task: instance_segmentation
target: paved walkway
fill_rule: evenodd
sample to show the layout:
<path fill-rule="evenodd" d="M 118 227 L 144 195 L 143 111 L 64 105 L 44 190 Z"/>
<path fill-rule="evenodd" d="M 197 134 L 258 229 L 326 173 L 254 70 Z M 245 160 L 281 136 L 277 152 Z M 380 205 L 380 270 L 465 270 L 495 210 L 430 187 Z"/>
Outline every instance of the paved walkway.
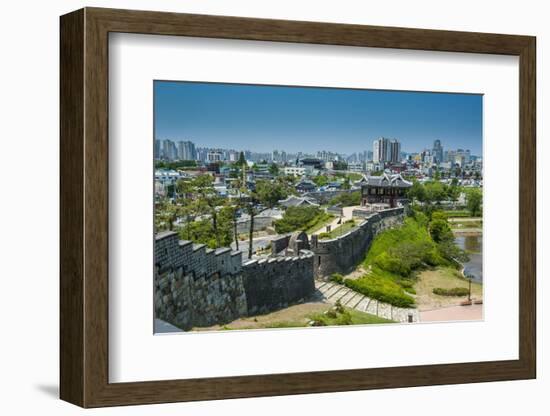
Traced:
<path fill-rule="evenodd" d="M 468 321 L 483 320 L 483 305 L 471 305 L 469 306 L 453 306 L 427 311 L 420 312 L 420 321 L 423 322 L 452 321 Z"/>
<path fill-rule="evenodd" d="M 373 315 L 403 323 L 409 323 L 409 315 L 412 315 L 412 322 L 419 322 L 418 310 L 413 308 L 399 308 L 386 303 L 380 302 L 354 291 L 346 286 L 332 282 L 317 280 L 315 282 L 316 289 L 323 295 L 323 299 L 328 302 L 334 304 L 339 300 L 342 305 L 363 312 L 369 313 Z"/>
<path fill-rule="evenodd" d="M 155 317 L 154 324 L 154 334 L 163 333 L 183 332 L 182 330 L 160 319 L 156 318 Z"/>
<path fill-rule="evenodd" d="M 483 218 L 479 217 L 456 217 L 454 218 L 447 218 L 448 222 L 479 222 L 483 221 Z"/>

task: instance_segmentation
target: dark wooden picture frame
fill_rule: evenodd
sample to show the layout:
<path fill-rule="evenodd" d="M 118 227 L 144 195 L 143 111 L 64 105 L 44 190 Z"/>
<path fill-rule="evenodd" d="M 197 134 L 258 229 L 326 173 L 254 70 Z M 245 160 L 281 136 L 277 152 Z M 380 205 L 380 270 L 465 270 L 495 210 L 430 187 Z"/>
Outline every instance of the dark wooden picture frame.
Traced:
<path fill-rule="evenodd" d="M 60 266 L 60 395 L 63 400 L 85 407 L 91 407 L 327 392 L 536 378 L 536 156 L 535 131 L 536 93 L 535 86 L 536 42 L 535 37 L 383 27 L 123 10 L 86 8 L 62 16 L 60 22 L 60 83 L 61 187 Z M 520 198 L 519 214 L 519 360 L 514 360 L 281 374 L 125 383 L 109 383 L 108 372 L 108 54 L 108 34 L 116 32 L 354 46 L 509 55 L 518 56 L 520 68 L 519 115 Z"/>

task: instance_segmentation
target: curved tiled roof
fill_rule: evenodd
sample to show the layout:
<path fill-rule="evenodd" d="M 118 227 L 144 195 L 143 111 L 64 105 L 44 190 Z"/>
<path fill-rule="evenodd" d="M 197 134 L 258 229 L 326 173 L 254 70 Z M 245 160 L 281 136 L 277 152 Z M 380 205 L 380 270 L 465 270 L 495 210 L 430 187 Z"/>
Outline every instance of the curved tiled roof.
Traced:
<path fill-rule="evenodd" d="M 362 179 L 358 181 L 359 184 L 364 185 L 368 185 L 380 187 L 386 187 L 407 188 L 412 186 L 412 183 L 403 179 L 403 177 L 399 174 L 390 175 L 385 173 L 380 176 L 365 176 L 364 174 Z"/>

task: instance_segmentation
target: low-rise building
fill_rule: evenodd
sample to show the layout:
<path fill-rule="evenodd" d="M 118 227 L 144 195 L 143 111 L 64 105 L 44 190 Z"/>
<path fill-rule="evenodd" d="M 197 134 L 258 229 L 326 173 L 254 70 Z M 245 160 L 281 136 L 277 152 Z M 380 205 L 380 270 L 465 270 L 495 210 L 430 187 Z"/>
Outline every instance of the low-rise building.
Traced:
<path fill-rule="evenodd" d="M 312 175 L 314 171 L 314 167 L 312 166 L 288 166 L 283 169 L 285 175 L 290 175 L 299 177 L 306 176 L 310 176 Z"/>
<path fill-rule="evenodd" d="M 317 187 L 314 182 L 313 182 L 309 180 L 301 180 L 295 187 L 296 190 L 300 193 L 312 192 L 316 190 L 318 188 Z"/>

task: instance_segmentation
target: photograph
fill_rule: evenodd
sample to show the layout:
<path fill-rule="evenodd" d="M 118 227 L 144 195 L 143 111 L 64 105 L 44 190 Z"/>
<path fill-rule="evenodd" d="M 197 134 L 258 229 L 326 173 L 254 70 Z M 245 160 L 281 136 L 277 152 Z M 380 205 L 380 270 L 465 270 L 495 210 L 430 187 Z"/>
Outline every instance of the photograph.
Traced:
<path fill-rule="evenodd" d="M 154 200 L 154 334 L 218 331 L 331 327 L 353 325 L 406 325 L 439 322 L 483 321 L 483 94 L 445 92 L 381 90 L 316 86 L 243 84 L 212 82 L 153 80 L 152 185 Z"/>

